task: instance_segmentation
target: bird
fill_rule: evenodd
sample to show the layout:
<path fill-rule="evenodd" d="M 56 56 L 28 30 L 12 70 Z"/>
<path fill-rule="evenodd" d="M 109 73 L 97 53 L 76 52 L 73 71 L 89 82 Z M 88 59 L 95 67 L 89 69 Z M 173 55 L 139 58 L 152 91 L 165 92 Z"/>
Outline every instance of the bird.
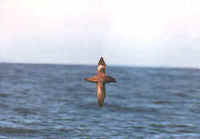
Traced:
<path fill-rule="evenodd" d="M 101 57 L 98 63 L 97 70 L 97 74 L 92 77 L 88 78 L 83 78 L 87 81 L 92 83 L 96 83 L 97 87 L 97 98 L 99 106 L 99 107 L 103 107 L 104 103 L 104 100 L 106 96 L 106 89 L 105 84 L 108 83 L 116 82 L 116 79 L 111 76 L 108 76 L 106 73 L 106 64 L 103 58 L 104 57 Z"/>

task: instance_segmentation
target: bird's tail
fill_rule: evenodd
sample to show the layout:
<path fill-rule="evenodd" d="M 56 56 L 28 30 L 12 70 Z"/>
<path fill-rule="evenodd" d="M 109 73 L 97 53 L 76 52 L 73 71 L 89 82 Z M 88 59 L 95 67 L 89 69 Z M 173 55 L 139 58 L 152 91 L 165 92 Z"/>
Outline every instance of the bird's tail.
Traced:
<path fill-rule="evenodd" d="M 104 93 L 99 93 L 98 96 L 98 103 L 100 107 L 103 107 L 104 103 L 104 97 L 105 99 Z"/>
<path fill-rule="evenodd" d="M 104 100 L 106 95 L 105 88 L 105 84 L 101 82 L 98 82 L 97 85 L 97 91 L 98 103 L 101 108 L 104 104 Z"/>

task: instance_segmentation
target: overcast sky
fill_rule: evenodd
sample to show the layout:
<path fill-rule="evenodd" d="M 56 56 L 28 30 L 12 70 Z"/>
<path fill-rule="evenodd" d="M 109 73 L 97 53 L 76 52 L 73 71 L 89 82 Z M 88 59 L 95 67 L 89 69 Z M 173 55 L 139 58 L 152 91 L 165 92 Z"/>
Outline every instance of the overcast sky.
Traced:
<path fill-rule="evenodd" d="M 104 56 L 108 64 L 148 66 L 200 67 L 200 0 L 0 0 L 0 62 L 15 62 L 38 63 L 55 63 L 78 64 L 96 64 L 100 56 Z"/>

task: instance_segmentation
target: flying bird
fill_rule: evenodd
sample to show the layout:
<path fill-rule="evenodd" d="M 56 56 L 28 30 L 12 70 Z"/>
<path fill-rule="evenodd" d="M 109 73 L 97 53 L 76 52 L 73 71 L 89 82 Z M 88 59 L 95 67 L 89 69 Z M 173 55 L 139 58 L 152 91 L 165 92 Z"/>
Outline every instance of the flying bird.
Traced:
<path fill-rule="evenodd" d="M 97 70 L 97 75 L 94 76 L 89 78 L 85 78 L 85 80 L 90 82 L 98 84 L 97 85 L 97 93 L 98 103 L 101 108 L 104 104 L 104 100 L 106 96 L 105 84 L 107 83 L 116 82 L 116 79 L 110 76 L 107 76 L 106 73 L 106 63 L 104 61 L 103 57 L 101 57 L 98 63 Z"/>

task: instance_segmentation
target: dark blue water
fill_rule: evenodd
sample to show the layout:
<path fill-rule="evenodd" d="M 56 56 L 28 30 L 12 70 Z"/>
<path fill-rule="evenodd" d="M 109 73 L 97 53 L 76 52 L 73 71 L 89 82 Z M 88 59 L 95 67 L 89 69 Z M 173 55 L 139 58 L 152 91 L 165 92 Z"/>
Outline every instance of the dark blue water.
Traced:
<path fill-rule="evenodd" d="M 115 84 L 107 84 L 107 96 L 105 100 L 105 104 L 103 108 L 98 107 L 96 95 L 96 85 L 83 80 L 83 78 L 96 74 L 96 66 L 49 65 L 19 64 L 0 64 L 0 139 L 64 139 L 72 138 L 91 139 L 95 138 L 102 139 L 133 139 L 131 138 L 146 139 L 200 139 L 200 70 L 194 69 L 172 69 L 152 68 L 108 67 L 108 74 L 116 78 L 118 82 Z"/>

